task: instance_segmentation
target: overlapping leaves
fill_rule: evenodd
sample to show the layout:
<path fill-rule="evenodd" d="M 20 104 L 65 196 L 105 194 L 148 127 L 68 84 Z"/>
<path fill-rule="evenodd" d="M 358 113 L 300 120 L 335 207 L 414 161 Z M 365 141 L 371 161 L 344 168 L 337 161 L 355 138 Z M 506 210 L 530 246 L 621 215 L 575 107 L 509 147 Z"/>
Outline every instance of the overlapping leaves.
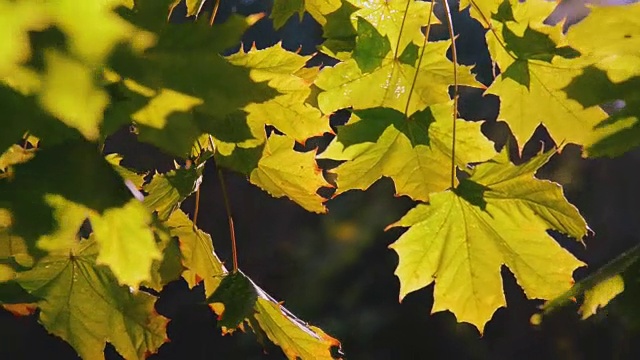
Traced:
<path fill-rule="evenodd" d="M 499 307 L 506 306 L 500 272 L 503 265 L 508 267 L 529 298 L 551 299 L 573 285 L 572 273 L 578 267 L 584 265 L 556 242 L 546 231 L 554 229 L 580 240 L 586 234 L 587 226 L 577 210 L 567 202 L 557 184 L 533 178 L 534 172 L 548 160 L 552 152 L 539 155 L 526 164 L 516 166 L 509 163 L 507 153 L 503 152 L 491 161 L 477 166 L 455 189 L 431 195 L 429 204 L 418 205 L 392 226 L 410 227 L 391 247 L 398 253 L 399 263 L 396 273 L 400 280 L 400 297 L 435 282 L 433 312 L 451 310 L 459 320 L 473 324 L 482 332 L 485 324 Z"/>

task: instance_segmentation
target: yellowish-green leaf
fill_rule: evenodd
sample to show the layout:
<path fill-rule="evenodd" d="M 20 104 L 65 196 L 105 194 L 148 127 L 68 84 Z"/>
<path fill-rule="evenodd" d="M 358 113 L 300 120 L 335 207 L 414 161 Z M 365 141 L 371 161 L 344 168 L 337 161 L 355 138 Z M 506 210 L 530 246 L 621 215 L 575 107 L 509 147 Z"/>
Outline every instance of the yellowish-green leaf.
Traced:
<path fill-rule="evenodd" d="M 360 9 L 355 12 L 351 15 L 351 19 L 355 27 L 358 18 L 362 17 L 370 23 L 380 32 L 382 36 L 386 36 L 390 39 L 392 52 L 397 52 L 398 56 L 406 47 L 410 43 L 417 45 L 422 45 L 424 40 L 424 36 L 421 30 L 423 26 L 427 26 L 432 8 L 431 2 L 409 0 L 403 1 L 373 0 L 347 0 Z M 431 25 L 440 23 L 435 16 L 431 16 Z"/>
<path fill-rule="evenodd" d="M 271 195 L 277 198 L 286 196 L 307 210 L 318 213 L 323 213 L 327 210 L 324 205 L 325 199 L 316 193 L 319 188 L 331 186 L 324 178 L 315 160 L 316 150 L 304 153 L 293 151 L 294 141 L 286 136 L 271 135 L 266 143 L 262 155 L 255 169 L 250 173 L 249 178 L 251 182 L 266 191 Z"/>
<path fill-rule="evenodd" d="M 571 47 L 562 31 L 562 24 L 548 25 L 543 22 L 554 9 L 555 4 L 544 0 L 533 0 L 522 2 L 515 0 L 471 0 L 461 3 L 461 9 L 470 7 L 471 15 L 487 28 L 486 41 L 492 58 L 502 71 L 486 92 L 500 97 L 500 111 L 498 118 L 508 124 L 521 150 L 539 125 L 543 124 L 557 144 L 575 143 L 580 145 L 589 144 L 592 140 L 593 127 L 604 119 L 606 115 L 603 110 L 596 106 L 587 107 L 567 97 L 562 89 L 569 84 L 572 78 L 579 75 L 588 62 L 580 53 Z"/>
<path fill-rule="evenodd" d="M 444 190 L 450 187 L 452 143 L 451 103 L 432 106 L 423 111 L 417 112 L 408 119 L 400 111 L 384 108 L 378 108 L 355 111 L 347 125 L 339 128 L 337 136 L 319 158 L 347 161 L 331 171 L 337 174 L 337 195 L 352 189 L 365 190 L 383 176 L 390 177 L 394 182 L 397 195 L 407 195 L 416 200 L 427 200 L 430 193 Z M 495 154 L 493 144 L 481 134 L 481 122 L 468 122 L 458 119 L 457 123 L 455 164 L 463 168 L 469 163 L 490 160 Z"/>
<path fill-rule="evenodd" d="M 340 345 L 339 341 L 324 333 L 321 329 L 303 324 L 300 320 L 292 317 L 285 312 L 281 305 L 259 296 L 254 308 L 256 312 L 254 316 L 260 327 L 271 341 L 280 347 L 289 360 L 299 359 L 335 359 L 331 354 L 331 347 L 336 347 Z"/>
<path fill-rule="evenodd" d="M 300 21 L 305 11 L 309 13 L 320 25 L 324 25 L 326 22 L 326 15 L 333 12 L 339 8 L 341 4 L 341 0 L 275 0 L 270 17 L 273 21 L 275 29 L 278 29 L 284 25 L 291 16 L 298 14 Z"/>
<path fill-rule="evenodd" d="M 0 79 L 4 79 L 5 76 L 10 75 L 16 66 L 30 58 L 31 54 L 31 50 L 28 32 L 34 30 L 40 30 L 48 26 L 49 20 L 42 6 L 36 2 L 26 1 L 15 2 L 9 1 L 0 1 Z"/>
<path fill-rule="evenodd" d="M 172 212 L 179 208 L 182 201 L 191 194 L 196 191 L 202 180 L 202 173 L 204 169 L 203 163 L 201 166 L 195 166 L 188 168 L 179 168 L 164 174 L 156 174 L 152 179 L 150 183 L 144 186 L 144 191 L 148 193 L 143 202 L 150 210 L 158 212 L 158 218 L 163 221 L 168 219 Z"/>
<path fill-rule="evenodd" d="M 67 125 L 77 129 L 89 140 L 97 140 L 100 133 L 99 128 L 103 118 L 103 112 L 109 100 L 107 94 L 95 82 L 93 70 L 86 65 L 56 51 L 51 50 L 46 53 L 46 59 L 47 69 L 40 98 L 42 106 Z"/>
<path fill-rule="evenodd" d="M 616 275 L 599 283 L 592 288 L 585 291 L 583 303 L 579 310 L 583 320 L 595 314 L 599 308 L 606 306 L 611 300 L 624 291 L 624 281 L 621 275 Z"/>
<path fill-rule="evenodd" d="M 84 240 L 73 247 L 70 252 L 63 252 L 45 257 L 31 270 L 17 274 L 17 282 L 32 295 L 44 299 L 38 302 L 40 323 L 50 332 L 68 342 L 83 359 L 104 359 L 104 348 L 107 342 L 113 344 L 116 350 L 126 359 L 142 359 L 154 352 L 167 340 L 166 327 L 168 320 L 154 311 L 155 297 L 141 292 L 132 293 L 128 287 L 120 285 L 108 268 L 96 265 L 98 246 L 93 240 Z"/>
<path fill-rule="evenodd" d="M 198 15 L 198 12 L 203 5 L 205 0 L 188 0 L 186 1 L 187 11 L 187 16 L 193 16 Z"/>
<path fill-rule="evenodd" d="M 392 226 L 410 227 L 391 247 L 399 254 L 399 264 L 395 272 L 400 280 L 400 298 L 435 281 L 433 312 L 448 310 L 454 313 L 458 321 L 472 323 L 482 332 L 486 323 L 498 308 L 506 305 L 500 272 L 503 264 L 509 268 L 529 299 L 550 299 L 569 289 L 573 283 L 572 272 L 584 264 L 564 249 L 546 232 L 551 229 L 558 230 L 580 240 L 586 234 L 587 226 L 575 207 L 567 202 L 559 185 L 534 178 L 534 172 L 548 160 L 553 152 L 542 154 L 517 167 L 509 162 L 507 154 L 503 152 L 492 161 L 478 165 L 468 179 L 462 181 L 456 189 L 431 195 L 429 204 L 418 205 Z"/>
<path fill-rule="evenodd" d="M 439 104 L 449 101 L 448 87 L 453 84 L 453 64 L 446 57 L 446 52 L 450 45 L 450 41 L 428 42 L 416 78 L 416 67 L 394 59 L 392 51 L 383 59 L 380 66 L 368 73 L 363 73 L 355 60 L 351 59 L 330 68 L 323 69 L 318 76 L 315 84 L 324 91 L 318 97 L 318 104 L 323 113 L 329 114 L 339 109 L 351 107 L 356 110 L 377 107 L 385 107 L 395 109 L 404 112 L 406 107 L 409 115 L 430 105 Z M 470 71 L 472 67 L 458 65 L 458 84 L 463 85 L 481 87 Z M 410 105 L 406 106 L 410 98 Z M 423 50 L 419 48 L 418 53 Z"/>
<path fill-rule="evenodd" d="M 637 34 L 640 23 L 640 3 L 636 2 L 617 6 L 593 7 L 589 15 L 577 24 L 570 27 L 567 33 L 567 38 L 570 45 L 589 58 L 599 68 L 606 71 L 609 77 L 616 83 L 626 80 L 633 76 L 640 76 L 640 38 Z"/>
<path fill-rule="evenodd" d="M 165 224 L 169 229 L 171 235 L 178 238 L 183 264 L 186 269 L 182 275 L 191 288 L 196 285 L 201 281 L 204 281 L 205 291 L 206 296 L 211 295 L 219 285 L 226 270 L 214 251 L 211 237 L 206 233 L 196 227 L 184 212 L 178 210 L 173 212 Z"/>
<path fill-rule="evenodd" d="M 293 138 L 300 143 L 304 143 L 308 138 L 332 131 L 329 125 L 329 121 L 328 116 L 324 115 L 316 108 L 305 102 L 311 93 L 311 89 L 305 89 L 287 94 L 280 95 L 266 102 L 257 104 L 250 104 L 244 108 L 248 113 L 247 120 L 256 126 L 272 125 L 285 134 Z"/>
<path fill-rule="evenodd" d="M 5 171 L 9 166 L 25 162 L 31 159 L 35 154 L 35 150 L 31 149 L 26 149 L 21 146 L 17 145 L 11 145 L 4 153 L 0 154 L 0 172 Z"/>
<path fill-rule="evenodd" d="M 310 86 L 315 78 L 316 73 L 303 68 L 311 56 L 303 56 L 284 50 L 280 43 L 271 47 L 259 50 L 253 48 L 247 52 L 243 50 L 226 58 L 233 64 L 249 69 L 252 80 L 259 82 L 267 81 L 269 86 L 282 94 L 265 102 L 249 104 L 243 108 L 248 113 L 247 118 L 251 128 L 262 128 L 266 125 L 271 125 L 302 144 L 309 137 L 321 135 L 326 132 L 331 132 L 327 115 L 323 116 L 321 112 L 308 102 L 311 92 Z M 256 136 L 255 137 L 264 141 L 264 137 Z M 261 142 L 254 142 L 253 147 Z"/>
<path fill-rule="evenodd" d="M 68 36 L 71 49 L 74 53 L 93 63 L 102 62 L 117 43 L 131 39 L 136 36 L 139 30 L 112 11 L 117 6 L 122 4 L 122 0 L 104 0 L 97 2 L 79 2 L 72 0 L 60 0 L 53 3 L 48 3 L 48 10 L 52 15 L 56 23 Z"/>
<path fill-rule="evenodd" d="M 40 237 L 36 244 L 41 249 L 49 252 L 64 251 L 70 249 L 78 239 L 78 233 L 83 222 L 88 218 L 90 211 L 85 207 L 70 201 L 59 195 L 49 194 L 45 194 L 45 201 L 52 207 L 57 226 L 56 230 L 52 233 Z"/>
<path fill-rule="evenodd" d="M 94 213 L 89 216 L 96 241 L 101 248 L 96 263 L 109 266 L 120 283 L 137 288 L 141 281 L 150 280 L 150 271 L 153 260 L 162 260 L 162 254 L 158 248 L 152 231 L 150 227 L 151 215 L 148 209 L 138 200 L 133 199 L 122 207 L 107 209 L 102 215 Z"/>

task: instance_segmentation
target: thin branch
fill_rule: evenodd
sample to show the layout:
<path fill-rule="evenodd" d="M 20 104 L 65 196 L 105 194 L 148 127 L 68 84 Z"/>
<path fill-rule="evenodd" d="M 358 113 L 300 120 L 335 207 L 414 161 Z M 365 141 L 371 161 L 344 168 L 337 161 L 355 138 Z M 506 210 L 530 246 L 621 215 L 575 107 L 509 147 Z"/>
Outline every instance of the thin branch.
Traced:
<path fill-rule="evenodd" d="M 218 175 L 221 186 L 224 202 L 225 207 L 227 214 L 228 221 L 231 241 L 232 247 L 233 269 L 234 273 L 238 271 L 238 261 L 235 231 L 231 210 L 228 194 L 224 177 L 224 175 L 221 168 L 218 168 Z"/>
<path fill-rule="evenodd" d="M 220 0 L 216 0 L 215 4 L 214 5 L 212 13 L 209 24 L 210 24 L 211 27 L 213 25 L 219 9 L 220 4 Z"/>
<path fill-rule="evenodd" d="M 453 109 L 452 138 L 451 169 L 451 188 L 453 188 L 455 184 L 455 171 L 456 167 L 455 162 L 456 130 L 456 124 L 458 108 L 458 80 L 457 71 L 458 63 L 454 29 L 453 26 L 453 22 L 450 7 L 447 0 L 441 0 L 445 8 L 447 17 L 447 25 L 452 44 L 451 46 L 452 52 L 453 72 L 454 80 Z"/>
<path fill-rule="evenodd" d="M 197 221 L 199 213 L 200 193 L 200 186 L 197 187 L 195 198 L 195 204 L 193 217 L 192 222 L 193 220 L 193 224 L 197 226 Z"/>

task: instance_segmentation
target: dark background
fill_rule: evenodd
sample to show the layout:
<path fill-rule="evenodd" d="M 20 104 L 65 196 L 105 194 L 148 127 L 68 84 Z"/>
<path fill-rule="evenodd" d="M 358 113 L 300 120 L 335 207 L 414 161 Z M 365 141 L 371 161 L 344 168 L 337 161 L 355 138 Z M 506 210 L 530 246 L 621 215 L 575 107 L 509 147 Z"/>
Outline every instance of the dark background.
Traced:
<path fill-rule="evenodd" d="M 487 325 L 483 337 L 469 324 L 457 324 L 452 314 L 443 312 L 431 315 L 433 285 L 411 294 L 400 304 L 398 300 L 399 283 L 393 273 L 397 264 L 397 254 L 387 248 L 402 233 L 402 229 L 382 230 L 400 217 L 415 204 L 406 197 L 394 197 L 393 184 L 386 178 L 364 192 L 352 191 L 328 202 L 329 215 L 310 214 L 287 199 L 274 199 L 237 174 L 225 172 L 235 220 L 240 266 L 246 274 L 298 316 L 342 341 L 343 351 L 347 359 L 640 359 L 638 322 L 633 310 L 639 297 L 613 300 L 612 305 L 586 321 L 580 321 L 576 306 L 569 306 L 546 318 L 540 326 L 532 326 L 528 320 L 542 302 L 527 300 L 508 269 L 502 268 L 508 308 L 499 309 Z M 575 272 L 578 280 L 591 273 L 625 250 L 640 242 L 640 194 L 639 185 L 640 151 L 636 150 L 616 159 L 582 159 L 578 147 L 569 146 L 539 172 L 538 176 L 561 183 L 570 202 L 577 206 L 596 234 L 585 238 L 586 248 L 574 241 L 554 235 L 560 243 L 590 265 Z M 221 337 L 215 318 L 208 308 L 198 304 L 204 299 L 201 286 L 190 290 L 182 280 L 166 286 L 157 305 L 157 310 L 172 320 L 168 327 L 169 341 L 152 359 L 283 359 L 281 351 L 272 345 L 261 346 L 252 333 Z M 77 356 L 69 345 L 45 332 L 34 316 L 18 318 L 0 309 L 0 359 L 73 359 Z M 265 17 L 246 33 L 243 43 L 248 46 L 255 41 L 258 48 L 269 47 L 282 39 L 284 48 L 311 55 L 322 40 L 322 29 L 306 14 L 301 23 L 295 18 L 279 31 L 274 31 L 270 20 Z M 227 263 L 231 263 L 229 234 L 220 186 L 214 163 L 208 163 L 202 183 L 199 226 L 212 235 L 217 254 Z M 491 82 L 490 65 L 481 27 L 464 12 L 459 14 L 454 9 L 460 61 L 465 64 L 477 64 L 476 70 L 481 82 Z M 108 141 L 105 152 L 121 152 L 129 165 L 141 169 L 170 170 L 172 161 L 149 145 L 136 143 L 132 135 L 124 129 Z M 504 144 L 509 136 L 507 127 L 496 122 L 498 100 L 483 96 L 479 90 L 464 90 L 460 112 L 469 120 L 486 119 L 483 132 L 499 145 Z M 217 18 L 221 21 L 232 12 L 245 14 L 269 11 L 272 1 L 223 1 Z M 541 127 L 522 153 L 524 160 L 539 151 L 542 143 L 547 149 L 554 145 Z M 326 146 L 330 136 L 307 142 L 307 147 Z M 433 39 L 446 38 L 446 29 L 441 26 L 432 30 Z M 183 209 L 191 214 L 194 204 L 192 197 L 183 203 Z M 313 63 L 333 64 L 327 57 L 315 57 Z M 119 358 L 109 344 L 106 350 L 108 358 Z M 340 124 L 345 118 L 333 116 L 332 125 Z M 564 4 L 563 12 L 573 14 L 572 7 Z M 179 8 L 173 18 L 180 19 Z"/>

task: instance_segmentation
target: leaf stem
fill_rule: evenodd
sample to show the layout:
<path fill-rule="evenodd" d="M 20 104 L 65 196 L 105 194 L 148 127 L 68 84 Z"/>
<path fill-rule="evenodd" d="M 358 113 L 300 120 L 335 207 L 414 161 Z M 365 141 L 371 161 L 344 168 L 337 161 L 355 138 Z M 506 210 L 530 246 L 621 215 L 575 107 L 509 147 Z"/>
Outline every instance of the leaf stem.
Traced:
<path fill-rule="evenodd" d="M 455 175 L 456 171 L 455 158 L 456 136 L 456 124 L 458 108 L 458 81 L 457 70 L 458 64 L 455 37 L 451 10 L 447 0 L 441 0 L 445 8 L 447 19 L 447 26 L 452 43 L 451 47 L 452 53 L 453 70 L 454 84 L 453 105 L 452 126 L 452 141 L 451 164 L 451 188 L 453 188 L 455 184 Z"/>
<path fill-rule="evenodd" d="M 404 13 L 401 24 L 397 42 L 396 43 L 396 47 L 394 53 L 394 59 L 398 59 L 399 48 L 401 40 L 403 30 L 404 30 L 405 21 L 407 17 L 408 11 L 410 4 L 413 0 L 407 0 L 407 1 Z"/>
<path fill-rule="evenodd" d="M 236 273 L 238 270 L 238 262 L 236 241 L 234 224 L 232 216 L 230 204 L 227 190 L 223 172 L 221 168 L 217 169 L 218 176 L 221 186 L 224 202 L 225 207 L 227 214 L 228 222 L 229 226 L 230 236 L 232 247 L 233 273 Z"/>
<path fill-rule="evenodd" d="M 404 112 L 405 118 L 408 118 L 409 114 L 408 114 L 410 103 L 416 83 L 417 83 L 417 79 L 419 72 L 420 67 L 423 59 L 429 35 L 432 22 L 432 16 L 434 11 L 433 8 L 433 2 L 432 4 L 426 28 L 421 52 L 415 69 L 416 69 L 412 82 Z"/>
<path fill-rule="evenodd" d="M 216 0 L 212 12 L 209 25 L 212 26 L 213 26 L 215 19 L 219 9 L 220 4 L 220 0 Z"/>
<path fill-rule="evenodd" d="M 200 193 L 200 186 L 198 186 L 197 190 L 196 188 L 195 200 L 195 204 L 193 218 L 192 220 L 193 224 L 197 226 L 197 221 L 199 213 Z"/>

